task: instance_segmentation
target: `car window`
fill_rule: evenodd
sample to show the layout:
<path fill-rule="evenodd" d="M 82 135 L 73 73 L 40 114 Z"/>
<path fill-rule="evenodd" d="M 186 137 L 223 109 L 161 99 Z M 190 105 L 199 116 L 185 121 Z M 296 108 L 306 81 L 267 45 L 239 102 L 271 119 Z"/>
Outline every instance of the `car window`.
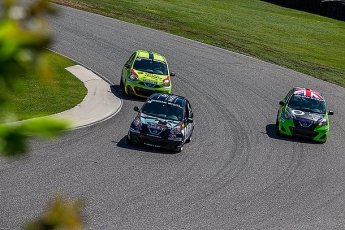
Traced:
<path fill-rule="evenodd" d="M 137 70 L 162 75 L 166 75 L 168 74 L 167 67 L 166 63 L 149 59 L 140 58 L 136 58 L 133 68 Z"/>
<path fill-rule="evenodd" d="M 147 115 L 149 115 L 161 118 L 173 120 L 178 121 L 182 120 L 183 116 L 183 110 L 179 105 L 168 103 L 164 103 L 151 101 L 147 101 L 143 106 L 141 110 L 141 112 Z"/>
<path fill-rule="evenodd" d="M 133 61 L 136 55 L 136 53 L 133 53 L 127 62 L 129 64 L 131 64 Z"/>
<path fill-rule="evenodd" d="M 187 100 L 187 108 L 186 112 L 187 118 L 193 118 L 193 114 L 191 106 L 189 102 Z"/>
<path fill-rule="evenodd" d="M 292 90 L 290 90 L 284 99 L 284 102 L 287 102 L 290 98 L 293 92 L 293 88 Z"/>
<path fill-rule="evenodd" d="M 325 101 L 302 96 L 298 95 L 293 95 L 290 100 L 288 105 L 289 105 L 290 108 L 298 109 L 311 112 L 320 113 L 325 113 L 326 111 Z"/>

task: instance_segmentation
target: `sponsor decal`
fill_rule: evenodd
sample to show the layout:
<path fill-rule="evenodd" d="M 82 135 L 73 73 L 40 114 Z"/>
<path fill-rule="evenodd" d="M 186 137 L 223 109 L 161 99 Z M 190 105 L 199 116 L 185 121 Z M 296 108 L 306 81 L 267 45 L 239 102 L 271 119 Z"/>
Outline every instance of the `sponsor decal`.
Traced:
<path fill-rule="evenodd" d="M 302 118 L 297 118 L 297 119 L 299 123 L 302 127 L 310 127 L 312 125 L 312 121 L 308 119 Z"/>
<path fill-rule="evenodd" d="M 167 127 L 168 129 L 167 122 L 166 120 L 159 120 L 157 124 L 157 126 L 158 126 L 165 130 Z"/>
<path fill-rule="evenodd" d="M 145 135 L 157 138 L 161 138 L 161 136 L 152 135 L 148 134 Z"/>
<path fill-rule="evenodd" d="M 312 118 L 312 120 L 316 121 L 322 118 L 324 116 L 322 116 L 315 114 L 310 114 Z"/>
<path fill-rule="evenodd" d="M 175 134 L 169 134 L 168 140 L 169 138 L 169 140 L 178 141 L 182 141 L 182 138 L 180 137 L 177 138 Z"/>
<path fill-rule="evenodd" d="M 144 79 L 143 82 L 146 87 L 155 87 L 157 84 L 157 82 L 153 80 L 150 80 Z"/>
<path fill-rule="evenodd" d="M 160 127 L 162 126 L 149 124 L 148 123 L 147 127 L 150 133 L 154 135 L 158 135 L 162 133 L 165 129 L 166 128 Z"/>
<path fill-rule="evenodd" d="M 305 112 L 298 110 L 292 110 L 291 112 L 295 115 L 300 116 L 305 114 Z"/>
<path fill-rule="evenodd" d="M 150 143 L 145 143 L 147 142 L 143 143 L 148 146 L 160 148 L 162 146 L 152 144 Z"/>

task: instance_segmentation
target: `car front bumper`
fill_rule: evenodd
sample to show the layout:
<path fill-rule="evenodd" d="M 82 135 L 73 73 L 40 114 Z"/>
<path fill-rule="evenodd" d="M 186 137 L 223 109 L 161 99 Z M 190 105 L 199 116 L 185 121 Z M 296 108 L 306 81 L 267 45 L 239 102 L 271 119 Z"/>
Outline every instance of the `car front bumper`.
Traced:
<path fill-rule="evenodd" d="M 284 118 L 280 118 L 279 122 L 278 123 L 278 129 L 279 133 L 289 136 L 296 136 L 301 137 L 315 141 L 320 142 L 325 142 L 327 139 L 329 132 L 329 125 L 327 126 L 318 126 L 310 128 L 306 128 L 298 126 L 294 124 L 293 120 L 285 120 Z"/>
<path fill-rule="evenodd" d="M 141 144 L 148 146 L 159 148 L 167 149 L 175 151 L 179 149 L 183 144 L 182 138 L 181 138 L 177 140 L 171 140 L 164 136 L 156 136 L 154 135 L 141 133 L 132 128 L 128 131 L 129 139 L 130 139 L 132 143 L 136 143 Z"/>
<path fill-rule="evenodd" d="M 126 87 L 125 87 L 127 92 L 126 93 L 134 95 L 139 97 L 143 97 L 146 98 L 155 93 L 162 93 L 171 94 L 171 88 L 173 87 L 165 87 L 157 85 L 153 87 L 148 87 L 139 82 L 135 81 L 137 82 L 127 82 Z"/>

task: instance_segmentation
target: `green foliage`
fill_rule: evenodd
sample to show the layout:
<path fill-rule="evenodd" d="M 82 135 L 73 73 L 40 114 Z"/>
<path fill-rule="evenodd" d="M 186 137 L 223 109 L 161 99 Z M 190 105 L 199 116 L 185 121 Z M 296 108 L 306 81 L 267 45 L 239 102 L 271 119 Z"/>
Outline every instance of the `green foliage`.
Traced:
<path fill-rule="evenodd" d="M 27 7 L 19 4 L 13 0 L 3 0 L 4 13 L 4 17 L 0 22 L 0 107 L 4 110 L 4 102 L 6 99 L 7 88 L 12 88 L 22 80 L 32 76 L 40 76 L 43 81 L 50 82 L 53 77 L 50 69 L 46 62 L 44 54 L 45 48 L 51 40 L 48 25 L 44 18 L 44 14 L 54 12 L 48 0 L 40 0 L 35 2 L 31 2 Z M 38 118 L 24 121 L 12 121 L 0 125 L 0 154 L 11 157 L 26 153 L 27 151 L 27 138 L 36 137 L 53 138 L 69 127 L 69 122 L 50 118 Z M 48 207 L 48 209 L 43 213 L 42 217 L 31 221 L 24 228 L 28 230 L 63 229 L 77 230 L 82 228 L 83 224 L 80 211 L 82 205 L 80 201 L 69 201 L 62 196 L 58 196 Z"/>
<path fill-rule="evenodd" d="M 44 19 L 44 13 L 49 12 L 54 12 L 47 0 L 42 0 L 32 3 L 26 7 L 18 4 L 13 0 L 4 1 L 4 17 L 0 23 L 0 77 L 1 81 L 0 84 L 4 84 L 8 87 L 11 87 L 15 82 L 19 76 L 26 76 L 37 70 L 39 76 L 46 78 L 52 77 L 48 68 L 43 64 L 44 60 L 44 56 L 40 53 L 44 50 L 44 47 L 49 44 L 51 37 L 48 25 Z"/>
<path fill-rule="evenodd" d="M 48 0 L 40 0 L 35 2 L 31 2 L 28 6 L 23 6 L 13 0 L 4 0 L 3 4 L 4 8 L 4 16 L 0 22 L 0 89 L 8 88 L 12 88 L 21 78 L 30 76 L 33 72 L 36 76 L 40 76 L 43 80 L 52 79 L 52 75 L 50 69 L 46 64 L 43 52 L 51 40 L 51 37 L 48 25 L 43 14 L 54 12 L 53 8 Z M 67 121 L 60 121 L 43 118 L 45 119 L 30 120 L 19 122 L 14 122 L 0 125 L 0 153 L 6 156 L 15 156 L 21 154 L 26 153 L 27 149 L 26 143 L 28 138 L 36 136 L 41 137 L 54 137 L 68 127 Z M 1 107 L 5 100 L 4 89 L 0 95 Z"/>
<path fill-rule="evenodd" d="M 28 222 L 25 227 L 26 230 L 47 230 L 62 229 L 77 230 L 82 229 L 83 224 L 83 220 L 80 218 L 81 214 L 82 201 L 80 200 L 72 201 L 68 201 L 63 195 L 59 195 L 49 204 L 47 209 L 40 218 Z"/>
<path fill-rule="evenodd" d="M 26 143 L 28 138 L 33 137 L 53 138 L 59 134 L 62 130 L 66 129 L 69 125 L 67 121 L 48 118 L 41 118 L 37 119 L 33 119 L 21 122 L 8 123 L 0 125 L 0 151 L 6 156 L 15 156 L 26 153 L 27 148 Z"/>

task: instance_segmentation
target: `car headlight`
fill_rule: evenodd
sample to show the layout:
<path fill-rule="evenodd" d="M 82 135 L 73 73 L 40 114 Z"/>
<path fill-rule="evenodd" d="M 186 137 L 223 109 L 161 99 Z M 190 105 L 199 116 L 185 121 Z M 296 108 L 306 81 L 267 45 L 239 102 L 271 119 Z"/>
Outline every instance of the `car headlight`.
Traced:
<path fill-rule="evenodd" d="M 323 118 L 322 121 L 317 125 L 320 126 L 327 126 L 328 125 L 328 121 L 327 118 Z"/>
<path fill-rule="evenodd" d="M 287 110 L 286 109 L 284 116 L 284 118 L 288 120 L 292 120 L 293 118 L 292 114 Z"/>
<path fill-rule="evenodd" d="M 170 77 L 169 77 L 165 79 L 163 81 L 163 86 L 170 86 Z"/>
<path fill-rule="evenodd" d="M 139 117 L 138 116 L 132 121 L 134 122 L 132 122 L 135 127 L 140 126 L 141 126 L 141 121 Z"/>
<path fill-rule="evenodd" d="M 170 133 L 173 134 L 181 134 L 182 132 L 182 126 L 181 125 L 177 125 L 172 129 L 171 129 Z"/>
<path fill-rule="evenodd" d="M 129 78 L 131 81 L 137 81 L 138 80 L 138 76 L 137 75 L 132 73 Z"/>

